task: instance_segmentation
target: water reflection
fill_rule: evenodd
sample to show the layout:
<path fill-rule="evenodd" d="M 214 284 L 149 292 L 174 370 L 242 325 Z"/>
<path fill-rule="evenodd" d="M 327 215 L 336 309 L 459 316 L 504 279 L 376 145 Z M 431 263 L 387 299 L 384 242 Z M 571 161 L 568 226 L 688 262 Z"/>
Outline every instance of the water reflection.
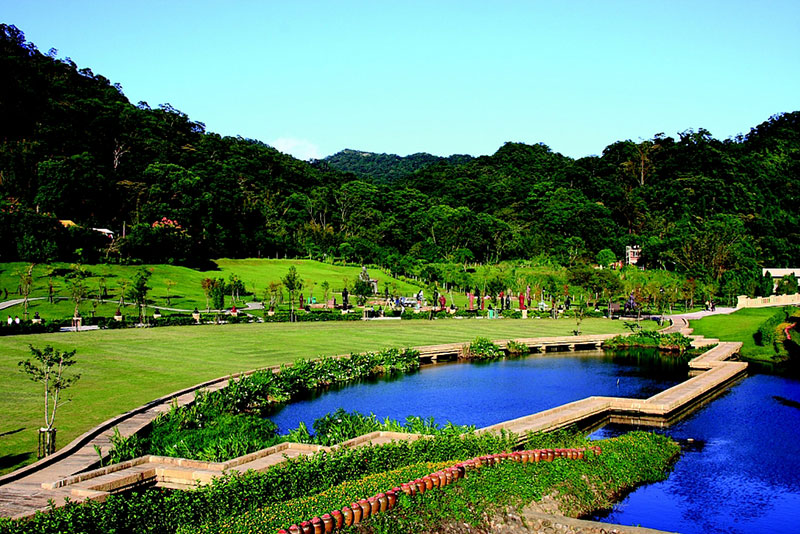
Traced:
<path fill-rule="evenodd" d="M 372 412 L 382 419 L 388 417 L 402 421 L 409 415 L 433 417 L 441 424 L 450 421 L 456 424 L 482 427 L 534 413 L 593 395 L 646 398 L 687 379 L 688 364 L 672 356 L 660 356 L 658 352 L 638 350 L 603 353 L 598 351 L 537 355 L 488 363 L 450 363 L 425 366 L 417 373 L 386 379 L 367 381 L 328 390 L 285 406 L 270 416 L 282 433 L 296 427 L 302 421 L 310 428 L 313 420 L 341 407 L 349 411 Z"/>
<path fill-rule="evenodd" d="M 671 476 L 665 481 L 638 489 L 607 514 L 597 517 L 610 522 L 632 525 L 639 524 L 648 527 L 685 533 L 800 532 L 800 464 L 796 461 L 800 451 L 800 381 L 794 378 L 756 374 L 732 387 L 717 399 L 668 429 L 659 431 L 680 440 L 692 439 L 705 445 L 699 450 L 685 449 Z M 595 433 L 593 437 L 613 436 L 631 428 L 610 425 Z"/>

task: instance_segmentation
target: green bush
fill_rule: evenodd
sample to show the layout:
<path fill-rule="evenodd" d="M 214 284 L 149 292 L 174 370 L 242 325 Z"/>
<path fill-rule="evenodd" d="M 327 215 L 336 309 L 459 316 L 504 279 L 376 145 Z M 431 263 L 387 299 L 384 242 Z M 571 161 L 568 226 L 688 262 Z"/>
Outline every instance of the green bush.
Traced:
<path fill-rule="evenodd" d="M 631 347 L 650 348 L 654 348 L 666 351 L 676 351 L 682 353 L 688 350 L 691 345 L 691 339 L 679 333 L 662 333 L 655 331 L 640 330 L 628 336 L 616 336 L 604 342 L 603 347 L 607 349 L 627 348 Z"/>
<path fill-rule="evenodd" d="M 501 348 L 490 340 L 486 338 L 478 337 L 468 346 L 466 353 L 464 356 L 465 359 L 476 360 L 489 360 L 502 358 L 505 354 Z"/>
<path fill-rule="evenodd" d="M 507 351 L 510 356 L 519 356 L 525 354 L 529 354 L 530 350 L 527 344 L 513 340 L 509 340 L 507 343 Z"/>
<path fill-rule="evenodd" d="M 476 430 L 472 427 L 454 425 L 448 422 L 442 429 L 432 418 L 425 419 L 415 416 L 409 416 L 404 425 L 388 418 L 383 421 L 378 420 L 374 413 L 367 416 L 355 411 L 350 413 L 340 408 L 335 412 L 315 420 L 313 424 L 314 436 L 303 437 L 303 428 L 290 432 L 290 435 L 300 437 L 299 441 L 329 446 L 375 431 L 386 431 L 434 435 L 445 433 L 454 435 L 458 435 Z"/>
<path fill-rule="evenodd" d="M 779 349 L 776 343 L 780 335 L 780 325 L 787 322 L 791 316 L 798 312 L 798 307 L 786 306 L 776 312 L 768 319 L 761 324 L 753 336 L 757 345 L 764 346 L 772 345 L 777 353 Z"/>

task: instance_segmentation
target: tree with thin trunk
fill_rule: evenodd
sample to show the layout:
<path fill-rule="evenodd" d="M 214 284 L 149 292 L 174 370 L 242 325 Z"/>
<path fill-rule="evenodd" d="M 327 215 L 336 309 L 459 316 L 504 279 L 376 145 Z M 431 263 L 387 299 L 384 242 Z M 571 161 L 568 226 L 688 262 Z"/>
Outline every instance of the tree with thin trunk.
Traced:
<path fill-rule="evenodd" d="M 202 280 L 201 285 L 205 295 L 207 308 L 207 313 L 211 312 L 210 311 L 210 299 L 213 289 L 215 285 L 215 280 L 210 278 L 206 278 Z"/>
<path fill-rule="evenodd" d="M 303 288 L 303 283 L 297 272 L 296 268 L 293 264 L 289 269 L 289 270 L 286 276 L 282 278 L 283 284 L 290 293 L 291 307 L 291 316 L 294 317 L 294 305 L 295 293 Z"/>
<path fill-rule="evenodd" d="M 27 270 L 20 273 L 20 293 L 23 297 L 23 315 L 26 320 L 28 317 L 28 310 L 29 296 L 31 292 L 33 283 L 32 273 L 35 264 L 32 262 Z"/>
<path fill-rule="evenodd" d="M 120 289 L 120 296 L 118 304 L 118 308 L 123 308 L 125 304 L 125 296 L 128 288 L 130 284 L 130 280 L 125 278 L 121 278 L 117 283 Z"/>
<path fill-rule="evenodd" d="M 42 350 L 29 345 L 33 358 L 17 362 L 21 369 L 33 381 L 44 385 L 44 406 L 45 426 L 40 429 L 40 434 L 46 434 L 45 445 L 43 449 L 43 455 L 47 455 L 55 451 L 55 440 L 52 439 L 57 409 L 66 402 L 60 401 L 60 395 L 62 391 L 68 388 L 80 378 L 79 374 L 70 375 L 66 373 L 67 369 L 76 363 L 75 356 L 76 350 L 62 352 L 48 345 Z"/>
<path fill-rule="evenodd" d="M 178 284 L 175 281 L 170 279 L 166 279 L 164 282 L 166 287 L 166 292 L 167 292 L 166 296 L 167 306 L 171 306 L 171 289 Z"/>
<path fill-rule="evenodd" d="M 81 301 L 86 295 L 86 287 L 84 278 L 80 276 L 76 276 L 70 280 L 70 294 L 75 304 L 74 313 L 74 317 L 79 317 L 79 306 Z"/>
<path fill-rule="evenodd" d="M 131 283 L 130 297 L 137 305 L 139 313 L 139 321 L 143 323 L 145 314 L 144 310 L 147 302 L 147 292 L 151 289 L 147 284 L 148 281 L 152 273 L 147 269 L 143 267 L 136 273 Z"/>

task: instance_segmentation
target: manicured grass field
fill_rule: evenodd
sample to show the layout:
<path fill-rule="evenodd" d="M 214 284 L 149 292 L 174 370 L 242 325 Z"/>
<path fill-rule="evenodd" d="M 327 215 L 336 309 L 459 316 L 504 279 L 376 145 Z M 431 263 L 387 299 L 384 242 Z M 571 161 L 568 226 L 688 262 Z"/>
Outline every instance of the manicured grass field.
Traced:
<path fill-rule="evenodd" d="M 387 348 L 470 341 L 479 336 L 500 339 L 571 335 L 575 321 L 542 319 L 512 320 L 451 319 L 432 321 L 382 321 L 347 323 L 281 323 L 171 327 L 0 337 L 0 437 L 0 474 L 36 460 L 36 430 L 42 423 L 43 392 L 39 384 L 29 381 L 16 363 L 29 357 L 28 344 L 41 348 L 49 344 L 61 350 L 77 350 L 78 363 L 72 368 L 83 376 L 65 395 L 72 401 L 60 408 L 57 416 L 58 444 L 65 445 L 77 436 L 109 418 L 176 390 L 231 373 L 307 358 Z M 621 332 L 625 330 L 623 322 L 603 319 L 585 319 L 580 327 L 584 334 Z"/>
<path fill-rule="evenodd" d="M 305 287 L 302 292 L 307 299 L 312 293 L 320 303 L 323 297 L 322 282 L 327 281 L 340 304 L 344 278 L 348 278 L 350 289 L 362 269 L 358 266 L 333 265 L 311 260 L 220 259 L 215 261 L 217 270 L 202 271 L 171 265 L 144 265 L 153 273 L 147 284 L 152 288 L 147 296 L 150 304 L 158 306 L 168 306 L 168 280 L 176 283 L 169 291 L 169 307 L 190 310 L 196 308 L 206 310 L 206 299 L 200 282 L 206 278 L 224 278 L 227 282 L 233 273 L 244 282 L 248 295 L 242 297 L 246 301 L 261 300 L 270 281 L 278 281 L 287 274 L 290 266 L 294 265 Z M 82 266 L 92 275 L 85 279 L 87 294 L 80 306 L 81 315 L 89 317 L 93 311 L 100 316 L 111 316 L 116 311 L 123 281 L 132 279 L 142 266 L 101 264 Z M 72 317 L 75 303 L 70 300 L 70 286 L 63 275 L 53 277 L 54 295 L 62 298 L 51 304 L 46 300 L 34 300 L 29 303 L 30 317 L 37 311 L 44 319 L 59 319 Z M 27 271 L 30 263 L 0 263 L 0 290 L 8 290 L 8 300 L 21 298 L 17 291 L 20 279 L 19 273 Z M 34 267 L 31 298 L 48 297 L 49 273 L 56 268 L 66 273 L 71 267 L 70 263 L 40 264 Z M 419 286 L 393 278 L 375 268 L 368 272 L 377 281 L 382 295 L 386 283 L 395 286 L 400 295 L 411 296 L 419 290 Z M 0 311 L 0 313 L 23 316 L 22 304 Z M 105 283 L 108 296 L 103 302 L 97 301 L 100 283 Z M 133 307 L 129 306 L 122 313 L 135 315 Z M 284 292 L 288 308 L 289 292 Z M 225 307 L 230 307 L 231 302 L 228 296 Z"/>
<path fill-rule="evenodd" d="M 694 320 L 689 323 L 695 334 L 711 338 L 717 338 L 724 341 L 739 341 L 743 343 L 741 353 L 745 358 L 757 361 L 772 362 L 777 355 L 772 346 L 762 346 L 756 345 L 753 335 L 762 323 L 779 311 L 780 307 L 769 307 L 765 308 L 746 308 L 727 315 L 715 315 L 706 317 L 700 320 Z"/>

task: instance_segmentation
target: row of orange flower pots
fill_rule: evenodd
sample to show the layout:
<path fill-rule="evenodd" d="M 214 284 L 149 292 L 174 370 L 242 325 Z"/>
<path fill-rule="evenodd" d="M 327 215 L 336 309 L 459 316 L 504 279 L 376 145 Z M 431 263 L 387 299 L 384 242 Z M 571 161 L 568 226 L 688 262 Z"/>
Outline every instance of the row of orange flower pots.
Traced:
<path fill-rule="evenodd" d="M 365 519 L 391 509 L 395 506 L 400 492 L 412 496 L 437 488 L 443 487 L 465 477 L 468 471 L 510 460 L 518 463 L 550 462 L 557 458 L 576 459 L 584 459 L 587 448 L 579 449 L 539 449 L 487 455 L 474 458 L 408 482 L 392 489 L 369 498 L 360 500 L 340 509 L 278 531 L 278 534 L 329 534 L 338 529 L 360 523 Z M 600 454 L 601 448 L 596 446 L 588 448 L 595 454 Z"/>

